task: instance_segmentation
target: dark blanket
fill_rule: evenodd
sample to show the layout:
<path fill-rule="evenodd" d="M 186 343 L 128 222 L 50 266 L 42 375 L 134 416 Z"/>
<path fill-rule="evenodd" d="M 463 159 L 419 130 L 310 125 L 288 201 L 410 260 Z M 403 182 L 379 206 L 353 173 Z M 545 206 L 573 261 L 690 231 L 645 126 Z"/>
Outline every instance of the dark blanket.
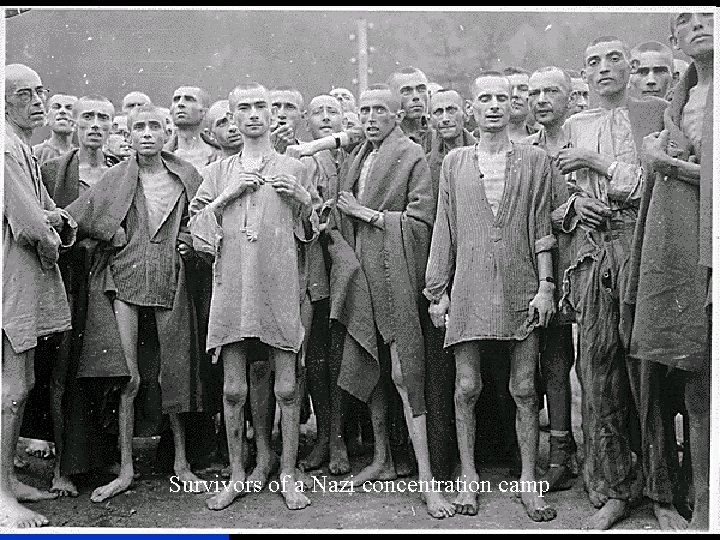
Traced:
<path fill-rule="evenodd" d="M 702 370 L 706 368 L 706 342 L 707 330 L 704 304 L 707 290 L 706 269 L 699 260 L 699 247 L 701 243 L 701 188 L 682 181 L 667 178 L 658 172 L 647 170 L 640 209 L 634 236 L 625 304 L 625 317 L 634 314 L 631 335 L 626 338 L 629 342 L 631 356 L 641 359 L 657 361 L 670 366 L 688 370 Z M 697 77 L 693 65 L 675 89 L 673 101 L 665 111 L 664 126 L 669 134 L 668 144 L 675 148 L 678 159 L 687 160 L 693 154 L 700 162 L 704 158 L 683 133 L 681 127 L 682 111 L 688 98 L 688 92 Z M 630 321 L 624 320 L 624 324 L 629 327 Z M 704 140 L 702 147 L 707 148 Z"/>
<path fill-rule="evenodd" d="M 329 229 L 329 252 L 332 259 L 331 282 L 331 317 L 346 326 L 348 331 L 338 383 L 346 391 L 364 401 L 368 400 L 379 379 L 379 363 L 376 328 L 385 343 L 396 342 L 402 372 L 414 414 L 425 414 L 424 386 L 425 360 L 423 336 L 420 325 L 421 294 L 424 284 L 424 274 L 435 210 L 429 169 L 421 149 L 396 128 L 381 145 L 363 196 L 363 205 L 384 212 L 385 229 L 360 222 L 334 211 Z M 372 149 L 371 143 L 365 143 L 353 153 L 347 173 L 340 181 L 340 191 L 354 191 L 364 160 Z M 355 252 L 356 241 L 362 245 L 360 258 Z"/>
<path fill-rule="evenodd" d="M 129 375 L 114 315 L 111 296 L 106 293 L 111 279 L 110 267 L 115 247 L 122 246 L 122 234 L 118 234 L 135 195 L 139 172 L 136 157 L 130 159 L 108 170 L 99 182 L 67 207 L 68 212 L 79 220 L 79 238 L 90 238 L 98 241 L 98 254 L 95 258 L 90 276 L 87 321 L 78 371 L 79 378 L 112 377 L 125 378 Z M 186 270 L 185 260 L 179 259 L 180 268 L 174 304 L 170 314 L 157 329 L 160 345 L 160 374 L 163 391 L 163 411 L 167 413 L 202 410 L 204 397 L 199 358 L 198 330 L 192 298 L 188 293 L 189 284 L 193 278 Z M 193 198 L 202 180 L 191 164 L 163 151 L 162 160 L 167 169 L 181 181 L 185 189 L 184 205 Z M 180 240 L 192 246 L 189 232 L 180 228 L 173 233 Z"/>

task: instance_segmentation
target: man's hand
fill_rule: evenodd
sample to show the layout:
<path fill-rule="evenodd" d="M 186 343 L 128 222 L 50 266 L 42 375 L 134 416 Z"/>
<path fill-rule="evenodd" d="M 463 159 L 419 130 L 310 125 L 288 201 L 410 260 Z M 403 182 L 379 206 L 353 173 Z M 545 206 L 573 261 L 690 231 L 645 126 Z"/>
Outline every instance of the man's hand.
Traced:
<path fill-rule="evenodd" d="M 313 155 L 316 153 L 315 148 L 312 142 L 305 142 L 298 144 L 293 144 L 286 147 L 285 154 L 289 157 L 297 159 L 303 157 L 308 157 Z"/>
<path fill-rule="evenodd" d="M 309 193 L 297 180 L 296 176 L 285 174 L 280 174 L 273 177 L 272 182 L 272 186 L 280 196 L 286 197 L 296 201 L 303 205 L 308 206 L 312 206 L 312 199 Z"/>
<path fill-rule="evenodd" d="M 446 318 L 449 311 L 450 303 L 449 295 L 445 292 L 437 303 L 431 303 L 428 310 L 433 325 L 437 328 L 444 328 L 446 325 Z"/>
<path fill-rule="evenodd" d="M 573 148 L 562 148 L 558 153 L 556 158 L 558 166 L 563 174 L 567 174 L 574 171 L 584 168 L 590 168 L 604 175 L 612 161 L 605 158 L 599 154 L 585 149 Z"/>
<path fill-rule="evenodd" d="M 607 217 L 611 217 L 611 211 L 609 207 L 599 200 L 591 197 L 583 197 L 579 196 L 574 199 L 573 206 L 575 212 L 583 224 L 588 226 L 593 229 L 598 229 Z"/>
<path fill-rule="evenodd" d="M 337 209 L 348 216 L 367 221 L 368 217 L 368 213 L 373 213 L 368 208 L 360 204 L 351 192 L 344 191 L 339 194 L 337 205 Z"/>
<path fill-rule="evenodd" d="M 549 323 L 556 310 L 554 299 L 554 285 L 550 283 L 542 283 L 539 288 L 537 293 L 533 299 L 529 304 L 528 317 L 528 323 L 532 323 L 537 315 L 539 324 L 545 328 Z"/>
<path fill-rule="evenodd" d="M 256 191 L 259 187 L 262 180 L 260 176 L 253 173 L 242 172 L 231 176 L 227 185 L 221 194 L 222 203 L 226 204 L 239 197 L 247 190 Z"/>
<path fill-rule="evenodd" d="M 36 244 L 36 252 L 39 258 L 43 270 L 49 270 L 54 267 L 58 260 L 59 254 L 59 250 L 61 246 L 61 240 L 59 234 L 54 229 L 49 231 L 52 234 L 47 238 L 41 241 Z"/>
<path fill-rule="evenodd" d="M 644 137 L 642 149 L 642 161 L 645 166 L 663 174 L 670 174 L 672 163 L 672 159 L 667 152 L 669 133 L 666 129 L 659 132 L 654 132 Z"/>
<path fill-rule="evenodd" d="M 59 208 L 51 211 L 47 210 L 44 211 L 46 218 L 48 222 L 58 233 L 62 232 L 64 226 L 64 222 L 62 214 Z"/>
<path fill-rule="evenodd" d="M 276 124 L 271 127 L 271 142 L 273 146 L 278 153 L 284 153 L 289 144 L 294 141 L 294 130 L 292 126 L 288 124 L 284 124 L 280 125 Z"/>

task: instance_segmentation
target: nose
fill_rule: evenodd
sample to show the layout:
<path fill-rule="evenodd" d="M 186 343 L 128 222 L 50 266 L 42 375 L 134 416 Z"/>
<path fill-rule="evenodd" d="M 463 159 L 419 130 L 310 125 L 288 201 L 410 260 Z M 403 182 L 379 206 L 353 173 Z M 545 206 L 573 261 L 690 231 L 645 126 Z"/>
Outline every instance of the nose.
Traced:
<path fill-rule="evenodd" d="M 693 30 L 695 30 L 702 29 L 704 25 L 702 19 L 702 15 L 699 13 L 692 13 L 690 19 L 690 23 Z"/>

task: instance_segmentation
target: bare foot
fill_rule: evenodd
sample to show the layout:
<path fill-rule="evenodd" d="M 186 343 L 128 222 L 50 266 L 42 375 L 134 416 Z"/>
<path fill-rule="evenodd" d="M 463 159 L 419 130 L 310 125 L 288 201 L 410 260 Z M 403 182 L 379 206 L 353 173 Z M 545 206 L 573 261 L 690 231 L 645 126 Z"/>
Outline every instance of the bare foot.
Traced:
<path fill-rule="evenodd" d="M 479 477 L 477 474 L 471 475 L 462 474 L 459 479 L 460 480 L 459 485 L 464 487 L 467 489 L 460 490 L 452 503 L 458 515 L 466 515 L 475 516 L 478 512 L 478 504 L 477 500 L 478 496 L 478 492 L 470 489 L 471 482 L 479 482 Z"/>
<path fill-rule="evenodd" d="M 122 475 L 106 485 L 96 488 L 91 495 L 91 501 L 97 503 L 102 502 L 109 498 L 113 497 L 127 490 L 132 485 L 133 475 Z"/>
<path fill-rule="evenodd" d="M 271 453 L 270 463 L 265 463 L 263 459 L 258 459 L 258 461 L 248 478 L 248 482 L 254 485 L 258 485 L 264 488 L 267 483 L 269 477 L 279 466 L 279 458 L 273 451 Z"/>
<path fill-rule="evenodd" d="M 454 516 L 455 512 L 454 506 L 445 499 L 441 493 L 434 491 L 429 491 L 420 493 L 422 501 L 426 504 L 427 512 L 430 516 L 439 519 L 441 519 Z"/>
<path fill-rule="evenodd" d="M 610 528 L 616 523 L 625 517 L 628 505 L 626 501 L 618 499 L 610 498 L 605 505 L 597 512 L 587 519 L 582 528 L 588 530 L 588 529 L 597 530 L 606 530 Z"/>
<path fill-rule="evenodd" d="M 4 494 L 0 494 L 0 527 L 5 528 L 33 528 L 48 525 L 49 521 L 46 517 L 27 508 L 21 505 L 14 499 Z"/>
<path fill-rule="evenodd" d="M 541 522 L 552 521 L 557 517 L 557 513 L 556 509 L 546 504 L 544 498 L 534 491 L 520 492 L 520 498 L 527 515 L 535 522 Z"/>
<path fill-rule="evenodd" d="M 22 459 L 19 455 L 15 455 L 13 459 L 13 465 L 15 469 L 23 469 L 28 467 L 29 466 L 29 462 Z"/>
<path fill-rule="evenodd" d="M 116 476 L 120 476 L 121 470 L 120 462 L 116 462 L 110 465 L 109 465 L 103 469 L 105 473 Z M 139 479 L 142 474 L 138 471 L 134 472 L 133 479 Z"/>
<path fill-rule="evenodd" d="M 25 450 L 27 454 L 32 456 L 44 459 L 50 459 L 55 456 L 54 445 L 52 445 L 47 441 L 35 439 L 29 439 L 29 442 Z"/>
<path fill-rule="evenodd" d="M 59 497 L 73 497 L 73 498 L 78 496 L 78 490 L 70 479 L 66 476 L 61 476 L 57 477 L 54 477 L 52 483 L 51 487 L 49 491 L 52 493 L 57 493 Z"/>
<path fill-rule="evenodd" d="M 331 445 L 330 450 L 329 472 L 333 475 L 342 475 L 350 473 L 351 468 L 348 456 L 348 451 L 344 443 L 339 443 L 335 445 Z"/>
<path fill-rule="evenodd" d="M 245 476 L 234 479 L 231 479 L 224 489 L 206 500 L 206 505 L 209 510 L 222 510 L 226 508 L 238 498 L 243 496 L 247 493 L 245 489 Z"/>
<path fill-rule="evenodd" d="M 318 440 L 310 454 L 298 463 L 299 468 L 304 471 L 312 471 L 321 468 L 325 462 L 329 460 L 329 445 L 327 440 Z"/>
<path fill-rule="evenodd" d="M 398 476 L 392 461 L 381 463 L 373 462 L 362 470 L 357 476 L 348 479 L 351 480 L 354 487 L 360 487 L 365 481 L 386 480 L 395 480 Z"/>
<path fill-rule="evenodd" d="M 653 505 L 653 510 L 660 526 L 661 530 L 684 530 L 688 528 L 688 523 L 677 511 L 672 504 L 665 504 L 654 502 Z"/>
<path fill-rule="evenodd" d="M 608 497 L 603 494 L 593 490 L 591 487 L 587 489 L 589 499 L 593 505 L 597 509 L 601 509 L 606 505 L 608 501 Z"/>
<path fill-rule="evenodd" d="M 190 469 L 189 464 L 184 467 L 180 467 L 173 469 L 178 478 L 179 482 L 183 482 L 183 486 L 187 486 L 187 492 L 194 493 L 201 493 L 205 492 L 204 485 L 205 485 L 204 481 L 195 475 Z"/>
<path fill-rule="evenodd" d="M 33 502 L 56 499 L 59 495 L 56 493 L 51 493 L 28 485 L 21 482 L 14 478 L 11 482 L 11 488 L 16 497 L 19 502 Z"/>
<path fill-rule="evenodd" d="M 281 493 L 285 500 L 286 506 L 291 510 L 299 510 L 304 508 L 311 504 L 310 499 L 303 493 L 304 487 L 295 474 L 286 474 L 280 473 L 280 479 Z"/>

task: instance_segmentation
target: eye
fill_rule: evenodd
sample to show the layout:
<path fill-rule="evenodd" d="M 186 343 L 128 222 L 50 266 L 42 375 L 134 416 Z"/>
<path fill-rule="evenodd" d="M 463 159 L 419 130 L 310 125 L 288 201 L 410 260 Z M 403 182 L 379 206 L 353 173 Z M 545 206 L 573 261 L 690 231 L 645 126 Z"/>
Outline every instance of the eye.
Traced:
<path fill-rule="evenodd" d="M 596 58 L 591 58 L 587 60 L 587 65 L 590 66 L 595 66 L 597 65 L 599 60 Z"/>
<path fill-rule="evenodd" d="M 107 121 L 110 119 L 109 115 L 105 114 L 99 114 L 98 117 L 99 120 L 103 121 Z"/>
<path fill-rule="evenodd" d="M 534 89 L 532 90 L 530 90 L 528 95 L 531 97 L 539 96 L 540 92 L 540 90 Z"/>
<path fill-rule="evenodd" d="M 360 113 L 365 115 L 369 114 L 370 110 L 368 107 L 361 107 L 360 109 Z"/>

